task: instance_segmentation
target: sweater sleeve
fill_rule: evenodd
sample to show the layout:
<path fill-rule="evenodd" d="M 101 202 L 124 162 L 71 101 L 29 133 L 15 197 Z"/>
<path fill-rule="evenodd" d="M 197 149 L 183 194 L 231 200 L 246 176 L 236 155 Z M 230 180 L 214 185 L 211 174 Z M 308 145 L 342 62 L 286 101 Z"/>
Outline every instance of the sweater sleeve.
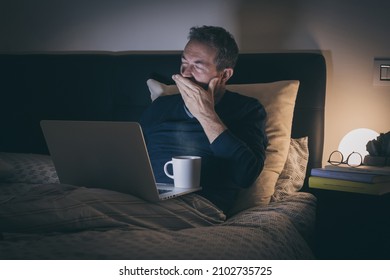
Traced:
<path fill-rule="evenodd" d="M 232 181 L 237 185 L 244 188 L 249 187 L 256 179 L 263 168 L 265 157 L 265 151 L 267 143 L 267 138 L 265 134 L 265 120 L 266 114 L 264 108 L 260 104 L 246 116 L 244 119 L 240 121 L 240 125 L 234 128 L 226 130 L 213 141 L 211 148 L 215 156 L 228 160 L 228 166 L 229 170 L 227 172 L 231 177 Z"/>

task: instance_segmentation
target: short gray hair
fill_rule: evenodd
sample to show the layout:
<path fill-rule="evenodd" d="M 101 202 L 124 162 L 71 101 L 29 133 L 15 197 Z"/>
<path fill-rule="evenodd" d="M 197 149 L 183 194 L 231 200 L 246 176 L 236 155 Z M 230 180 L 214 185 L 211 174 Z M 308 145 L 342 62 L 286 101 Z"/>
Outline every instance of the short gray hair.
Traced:
<path fill-rule="evenodd" d="M 201 27 L 192 27 L 189 32 L 188 39 L 200 42 L 205 44 L 216 49 L 217 50 L 216 61 L 217 70 L 220 71 L 226 68 L 234 68 L 236 64 L 238 57 L 239 50 L 236 42 L 232 34 L 227 31 L 222 27 L 210 26 L 203 26 Z"/>

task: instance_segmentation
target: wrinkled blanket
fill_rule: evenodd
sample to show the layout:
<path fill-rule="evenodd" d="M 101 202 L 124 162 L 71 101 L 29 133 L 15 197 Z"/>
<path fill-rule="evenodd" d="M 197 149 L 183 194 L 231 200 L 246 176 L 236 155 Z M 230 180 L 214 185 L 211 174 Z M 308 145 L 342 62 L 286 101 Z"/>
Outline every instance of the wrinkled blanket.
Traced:
<path fill-rule="evenodd" d="M 310 259 L 314 257 L 310 248 L 310 244 L 314 228 L 316 200 L 312 195 L 305 193 L 298 193 L 279 202 L 271 203 L 268 207 L 248 209 L 227 220 L 223 213 L 207 200 L 195 194 L 188 195 L 168 202 L 150 203 L 133 196 L 106 190 L 80 187 L 61 184 L 43 184 L 1 183 L 0 188 L 0 259 Z"/>

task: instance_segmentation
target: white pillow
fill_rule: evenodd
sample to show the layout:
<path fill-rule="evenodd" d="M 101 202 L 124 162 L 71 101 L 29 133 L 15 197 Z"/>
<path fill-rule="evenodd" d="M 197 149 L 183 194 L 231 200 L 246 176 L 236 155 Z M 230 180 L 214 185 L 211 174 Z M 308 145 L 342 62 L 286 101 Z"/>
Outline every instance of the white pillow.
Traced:
<path fill-rule="evenodd" d="M 299 86 L 299 81 L 295 80 L 287 80 L 268 83 L 247 84 L 227 85 L 227 90 L 240 93 L 240 94 L 256 98 L 264 106 L 267 113 L 266 128 L 266 132 L 269 142 L 266 152 L 266 158 L 263 170 L 253 185 L 249 188 L 241 191 L 235 206 L 232 210 L 232 214 L 254 206 L 262 206 L 268 204 L 275 190 L 275 185 L 286 161 L 290 143 L 291 133 L 292 121 L 296 98 Z M 151 95 L 152 100 L 161 95 L 177 94 L 179 92 L 176 85 L 166 85 L 150 79 L 147 82 Z"/>

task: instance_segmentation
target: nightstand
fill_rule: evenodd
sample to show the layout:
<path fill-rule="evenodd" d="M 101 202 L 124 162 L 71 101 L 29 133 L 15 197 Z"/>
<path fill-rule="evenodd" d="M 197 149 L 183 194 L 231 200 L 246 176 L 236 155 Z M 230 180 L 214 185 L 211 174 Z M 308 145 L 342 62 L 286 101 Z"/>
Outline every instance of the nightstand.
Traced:
<path fill-rule="evenodd" d="M 390 259 L 390 194 L 378 196 L 347 192 L 316 189 L 311 189 L 311 191 L 318 199 L 317 210 L 316 239 L 315 248 L 315 253 L 318 259 L 386 259 Z"/>

